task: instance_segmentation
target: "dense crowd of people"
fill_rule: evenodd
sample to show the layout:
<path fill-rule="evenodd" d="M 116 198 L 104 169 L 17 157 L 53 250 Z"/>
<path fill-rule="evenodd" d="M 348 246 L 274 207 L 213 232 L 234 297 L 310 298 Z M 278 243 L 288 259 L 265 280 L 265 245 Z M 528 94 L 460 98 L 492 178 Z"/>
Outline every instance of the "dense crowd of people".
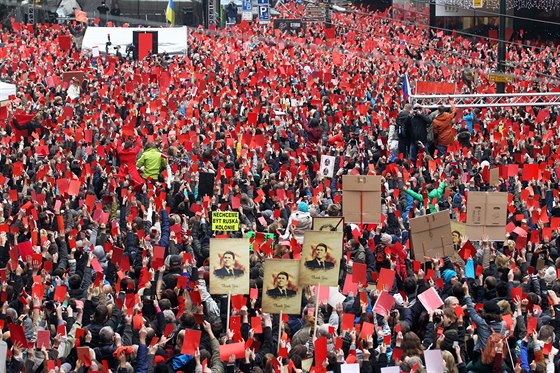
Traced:
<path fill-rule="evenodd" d="M 496 92 L 486 75 L 493 67 L 497 47 L 485 41 L 432 32 L 422 27 L 390 21 L 385 15 L 362 12 L 333 15 L 334 32 L 314 23 L 294 35 L 243 21 L 224 32 L 190 31 L 187 56 L 157 55 L 138 62 L 124 56 L 93 56 L 76 48 L 80 33 L 74 25 L 16 25 L 1 30 L 1 80 L 17 84 L 17 94 L 1 109 L 0 184 L 3 194 L 0 206 L 0 321 L 7 349 L 6 372 L 260 372 L 355 371 L 376 373 L 391 367 L 403 372 L 552 372 L 560 368 L 557 357 L 560 336 L 559 235 L 560 221 L 558 108 L 532 107 L 457 109 L 453 104 L 430 111 L 407 103 L 402 94 L 402 79 L 406 71 L 411 82 L 423 80 L 455 82 L 458 92 Z M 382 224 L 345 224 L 339 285 L 342 292 L 355 264 L 366 264 L 368 288 L 360 283 L 338 304 L 318 303 L 318 288 L 306 286 L 298 315 L 261 313 L 263 262 L 270 258 L 293 258 L 315 216 L 341 216 L 342 175 L 382 175 Z M 448 209 L 452 219 L 464 223 L 469 190 L 509 192 L 507 231 L 502 241 L 463 237 L 455 242 L 454 256 L 413 259 L 410 247 L 409 219 Z M 231 303 L 226 295 L 209 294 L 209 239 L 224 234 L 231 238 L 253 236 L 249 280 L 259 294 Z M 517 79 L 506 87 L 511 92 L 558 90 L 556 46 L 517 40 L 508 46 L 509 70 Z M 396 271 L 393 285 L 384 289 L 396 300 L 385 315 L 372 311 L 381 293 L 375 284 L 382 268 Z M 238 232 L 212 232 L 212 210 L 239 211 Z M 444 306 L 427 310 L 417 296 L 434 287 Z M 335 173 L 331 179 L 318 172 L 321 154 L 336 156 Z M 60 47 L 59 39 L 73 33 L 75 42 L 69 50 Z M 490 184 L 489 169 L 500 168 L 500 178 Z M 80 70 L 85 76 L 66 80 L 63 73 Z M 282 7 L 297 15 L 303 6 L 288 4 Z M 272 244 L 261 239 L 263 232 L 274 238 Z M 440 361 L 434 361 L 432 351 L 441 351 Z M 243 342 L 242 352 L 233 348 Z"/>

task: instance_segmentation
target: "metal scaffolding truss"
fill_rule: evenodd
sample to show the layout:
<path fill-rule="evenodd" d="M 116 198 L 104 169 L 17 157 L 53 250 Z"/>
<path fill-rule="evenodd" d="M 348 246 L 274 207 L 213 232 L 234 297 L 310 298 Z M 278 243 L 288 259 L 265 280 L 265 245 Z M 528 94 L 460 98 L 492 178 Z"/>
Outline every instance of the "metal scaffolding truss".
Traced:
<path fill-rule="evenodd" d="M 413 105 L 417 104 L 425 108 L 435 108 L 441 105 L 448 105 L 451 99 L 457 108 L 463 108 L 505 107 L 532 106 L 560 106 L 560 92 L 544 92 L 536 93 L 517 93 L 495 94 L 475 94 L 431 95 L 410 95 L 410 101 Z"/>
<path fill-rule="evenodd" d="M 33 25 L 35 24 L 35 8 L 36 8 L 35 4 L 35 0 L 29 0 L 28 6 L 27 9 L 27 23 Z"/>

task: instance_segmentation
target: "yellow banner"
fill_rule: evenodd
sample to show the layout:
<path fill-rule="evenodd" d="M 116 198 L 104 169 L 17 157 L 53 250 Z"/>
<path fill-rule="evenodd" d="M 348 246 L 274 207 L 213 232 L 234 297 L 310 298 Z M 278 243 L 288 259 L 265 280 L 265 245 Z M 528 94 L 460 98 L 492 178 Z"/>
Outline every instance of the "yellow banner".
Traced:
<path fill-rule="evenodd" d="M 217 231 L 239 231 L 239 213 L 230 211 L 213 211 L 212 214 L 212 230 Z"/>

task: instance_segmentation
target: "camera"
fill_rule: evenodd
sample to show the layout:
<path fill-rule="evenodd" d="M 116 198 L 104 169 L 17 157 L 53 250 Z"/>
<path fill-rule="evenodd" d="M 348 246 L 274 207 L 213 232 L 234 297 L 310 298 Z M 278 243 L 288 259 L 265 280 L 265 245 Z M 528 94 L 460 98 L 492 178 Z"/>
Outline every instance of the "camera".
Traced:
<path fill-rule="evenodd" d="M 392 317 L 396 317 L 397 315 L 397 310 L 391 310 L 390 312 L 390 316 Z"/>
<path fill-rule="evenodd" d="M 438 324 L 442 322 L 442 316 L 440 315 L 434 315 L 433 319 L 434 321 L 434 323 Z"/>

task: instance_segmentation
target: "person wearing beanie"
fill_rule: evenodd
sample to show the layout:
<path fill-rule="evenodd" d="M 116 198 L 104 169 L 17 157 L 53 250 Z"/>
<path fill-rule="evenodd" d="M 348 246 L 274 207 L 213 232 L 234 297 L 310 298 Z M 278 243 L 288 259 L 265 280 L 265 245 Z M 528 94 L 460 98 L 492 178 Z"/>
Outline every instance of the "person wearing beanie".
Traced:
<path fill-rule="evenodd" d="M 298 202 L 298 209 L 290 215 L 285 232 L 281 237 L 282 240 L 290 240 L 292 237 L 295 238 L 300 245 L 303 244 L 304 231 L 312 229 L 312 220 L 308 204 L 304 202 Z"/>
<path fill-rule="evenodd" d="M 442 276 L 443 279 L 446 284 L 451 282 L 454 277 L 457 278 L 457 274 L 456 271 L 448 269 L 447 269 L 443 271 Z"/>
<path fill-rule="evenodd" d="M 547 284 L 552 284 L 557 278 L 557 271 L 555 267 L 553 266 L 549 266 L 545 271 L 544 275 L 544 279 Z"/>

